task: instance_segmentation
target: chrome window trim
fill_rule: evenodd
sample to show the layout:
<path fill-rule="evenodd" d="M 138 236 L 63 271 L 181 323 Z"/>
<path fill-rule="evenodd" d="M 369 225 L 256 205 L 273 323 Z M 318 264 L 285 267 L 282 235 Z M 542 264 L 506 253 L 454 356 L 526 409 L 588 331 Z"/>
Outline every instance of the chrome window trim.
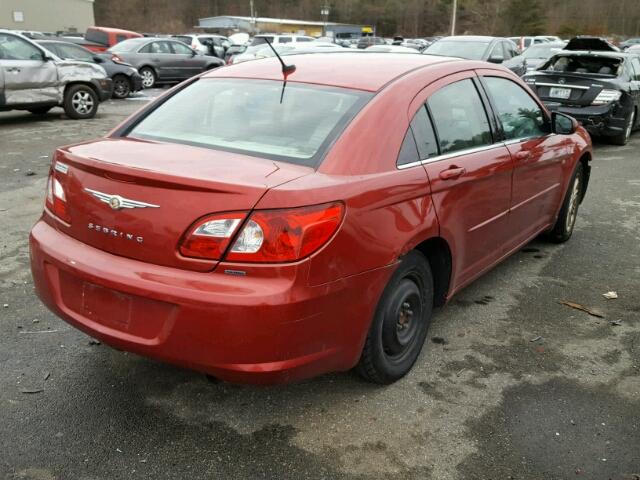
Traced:
<path fill-rule="evenodd" d="M 458 157 L 464 155 L 472 154 L 490 150 L 504 146 L 504 142 L 499 142 L 488 145 L 465 149 L 445 154 L 442 154 L 422 160 L 409 163 L 397 166 L 398 171 L 416 166 Z"/>
<path fill-rule="evenodd" d="M 537 83 L 532 83 L 528 85 L 543 86 L 554 87 L 565 88 L 574 89 L 585 90 L 589 90 L 590 88 L 591 87 L 572 85 L 561 84 L 557 84 L 542 82 L 535 82 Z"/>

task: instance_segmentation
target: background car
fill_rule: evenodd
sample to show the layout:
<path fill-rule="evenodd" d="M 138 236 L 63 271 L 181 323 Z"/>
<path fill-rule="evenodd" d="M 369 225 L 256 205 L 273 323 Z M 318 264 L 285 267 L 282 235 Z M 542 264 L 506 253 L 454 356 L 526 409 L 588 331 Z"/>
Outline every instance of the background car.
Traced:
<path fill-rule="evenodd" d="M 363 36 L 357 41 L 356 48 L 359 49 L 364 49 L 373 45 L 385 45 L 387 44 L 383 38 L 372 36 Z"/>
<path fill-rule="evenodd" d="M 39 40 L 36 42 L 60 58 L 70 60 L 75 60 L 98 64 L 104 69 L 113 82 L 113 97 L 119 99 L 126 98 L 131 92 L 135 92 L 142 89 L 142 79 L 137 70 L 131 66 L 121 61 L 115 55 L 105 54 L 97 54 L 89 50 L 78 45 L 62 41 L 52 40 Z"/>
<path fill-rule="evenodd" d="M 508 39 L 515 43 L 519 51 L 523 52 L 531 46 L 537 44 L 544 43 L 550 41 L 549 37 L 545 36 L 523 36 L 519 37 L 508 37 Z"/>
<path fill-rule="evenodd" d="M 365 52 L 395 53 L 402 53 L 419 54 L 420 52 L 416 49 L 399 45 L 373 45 L 366 48 Z"/>
<path fill-rule="evenodd" d="M 316 41 L 312 42 L 281 44 L 271 46 L 264 44 L 247 48 L 245 52 L 234 56 L 231 62 L 235 64 L 257 59 L 274 57 L 273 48 L 277 51 L 279 55 L 289 55 L 306 53 L 333 52 L 337 51 L 340 52 L 346 51 L 345 47 L 332 43 Z"/>
<path fill-rule="evenodd" d="M 87 119 L 95 116 L 100 102 L 112 97 L 112 83 L 103 68 L 91 63 L 67 60 L 63 60 L 31 40 L 5 30 L 0 30 L 0 111 L 17 110 L 25 110 L 38 115 L 44 114 L 56 106 L 63 107 L 67 116 L 74 119 Z"/>
<path fill-rule="evenodd" d="M 534 70 L 553 55 L 563 49 L 567 42 L 546 42 L 533 45 L 526 49 L 521 55 L 526 62 L 527 71 Z"/>
<path fill-rule="evenodd" d="M 262 34 L 254 36 L 249 46 L 252 47 L 259 46 L 266 43 L 267 41 L 273 45 L 286 44 L 302 42 L 302 43 L 315 41 L 315 38 L 309 36 L 293 34 Z"/>
<path fill-rule="evenodd" d="M 499 37 L 477 36 L 451 36 L 445 37 L 433 43 L 424 50 L 422 54 L 458 57 L 473 60 L 479 60 L 486 61 L 497 64 L 502 64 L 519 76 L 526 74 L 526 62 L 524 58 L 519 55 L 515 44 L 508 39 Z"/>
<path fill-rule="evenodd" d="M 579 37 L 570 41 L 564 49 L 554 55 L 536 70 L 528 73 L 524 79 L 550 109 L 568 114 L 577 119 L 591 134 L 608 137 L 613 144 L 626 145 L 632 132 L 639 127 L 640 91 L 638 85 L 640 81 L 640 57 L 632 53 L 620 52 L 603 40 Z M 590 50 L 572 50 L 586 47 Z"/>
<path fill-rule="evenodd" d="M 628 49 L 628 48 L 636 45 L 640 45 L 640 38 L 630 38 L 618 44 L 620 45 L 618 46 L 623 49 Z"/>
<path fill-rule="evenodd" d="M 207 56 L 200 54 L 180 41 L 169 39 L 145 38 L 135 38 L 121 42 L 110 49 L 109 52 L 114 54 L 137 69 L 142 78 L 143 88 L 150 88 L 159 83 L 168 83 L 177 82 L 214 68 L 224 65 L 224 61 L 216 57 Z"/>
<path fill-rule="evenodd" d="M 231 44 L 228 39 L 229 38 L 220 35 L 206 34 L 187 34 L 183 35 L 175 35 L 172 37 L 188 45 L 193 49 L 205 55 L 213 56 L 224 59 L 226 50 Z"/>

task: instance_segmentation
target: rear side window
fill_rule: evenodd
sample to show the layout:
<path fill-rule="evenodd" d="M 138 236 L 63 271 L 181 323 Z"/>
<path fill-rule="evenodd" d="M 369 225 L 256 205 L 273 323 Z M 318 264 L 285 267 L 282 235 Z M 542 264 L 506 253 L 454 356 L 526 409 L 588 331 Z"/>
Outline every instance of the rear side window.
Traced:
<path fill-rule="evenodd" d="M 89 62 L 94 62 L 93 54 L 85 49 L 74 45 L 57 45 L 58 51 L 61 58 L 79 60 Z"/>
<path fill-rule="evenodd" d="M 438 155 L 438 148 L 432 124 L 427 113 L 426 107 L 422 106 L 415 115 L 411 123 L 411 129 L 412 129 L 420 158 L 422 160 Z"/>
<path fill-rule="evenodd" d="M 272 36 L 263 36 L 261 37 L 254 37 L 254 38 L 250 46 L 255 46 L 263 44 L 269 42 L 269 43 L 273 43 L 274 37 Z"/>
<path fill-rule="evenodd" d="M 540 137 L 548 133 L 547 124 L 542 110 L 523 88 L 509 80 L 497 77 L 484 77 L 485 84 L 496 108 L 505 136 L 506 140 Z"/>
<path fill-rule="evenodd" d="M 547 70 L 559 72 L 583 74 L 599 74 L 603 75 L 618 76 L 622 62 L 620 58 L 600 56 L 582 55 L 559 55 L 553 57 L 540 68 L 542 70 Z"/>
<path fill-rule="evenodd" d="M 128 38 L 126 35 L 125 35 L 120 34 L 116 35 L 116 43 L 122 42 Z"/>
<path fill-rule="evenodd" d="M 0 33 L 0 60 L 44 60 L 40 50 L 27 41 L 16 36 L 2 33 Z"/>
<path fill-rule="evenodd" d="M 292 42 L 292 38 L 290 37 L 279 37 L 279 43 L 288 43 Z"/>
<path fill-rule="evenodd" d="M 296 41 L 299 42 L 309 42 L 314 40 L 314 39 L 307 37 L 297 37 Z"/>
<path fill-rule="evenodd" d="M 129 135 L 134 137 L 165 142 L 185 144 L 252 155 L 265 158 L 312 166 L 316 166 L 330 145 L 371 96 L 370 93 L 341 88 L 325 87 L 302 84 L 287 84 L 283 93 L 283 83 L 279 81 L 226 79 L 202 79 L 178 92 L 156 108 L 130 130 Z"/>
<path fill-rule="evenodd" d="M 466 79 L 448 85 L 433 93 L 427 102 L 431 112 L 439 142 L 440 152 L 444 154 L 466 149 L 484 146 L 492 144 L 492 137 L 488 119 L 483 104 L 472 80 Z"/>
<path fill-rule="evenodd" d="M 411 128 L 409 128 L 406 133 L 397 159 L 397 166 L 401 166 L 421 161 L 420 159 L 413 134 Z"/>

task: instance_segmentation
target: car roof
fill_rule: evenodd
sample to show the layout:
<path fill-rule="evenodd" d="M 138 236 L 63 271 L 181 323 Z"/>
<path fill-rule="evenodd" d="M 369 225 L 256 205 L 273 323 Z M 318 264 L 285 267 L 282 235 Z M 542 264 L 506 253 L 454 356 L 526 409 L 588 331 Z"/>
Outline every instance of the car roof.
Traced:
<path fill-rule="evenodd" d="M 555 53 L 555 56 L 580 56 L 584 55 L 604 57 L 623 59 L 623 58 L 636 57 L 639 55 L 637 54 L 624 52 L 606 51 L 595 50 L 591 51 L 587 50 L 565 50 L 563 49 Z"/>
<path fill-rule="evenodd" d="M 286 80 L 290 82 L 308 83 L 369 91 L 374 92 L 379 90 L 391 81 L 418 68 L 433 67 L 441 63 L 464 62 L 481 68 L 484 62 L 474 62 L 454 58 L 434 56 L 363 52 L 346 52 L 327 52 L 303 54 L 287 57 L 286 63 L 294 63 L 297 69 Z M 283 76 L 280 63 L 275 57 L 240 63 L 214 70 L 204 75 L 204 78 L 250 78 L 272 80 L 282 80 Z"/>

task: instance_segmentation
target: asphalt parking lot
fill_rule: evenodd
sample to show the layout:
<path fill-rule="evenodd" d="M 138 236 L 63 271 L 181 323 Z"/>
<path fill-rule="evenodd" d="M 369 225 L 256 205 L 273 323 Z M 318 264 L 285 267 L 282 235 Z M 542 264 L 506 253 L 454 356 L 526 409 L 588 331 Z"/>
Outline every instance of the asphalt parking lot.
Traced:
<path fill-rule="evenodd" d="M 210 383 L 204 376 L 97 345 L 46 310 L 35 296 L 29 271 L 28 231 L 40 214 L 51 155 L 55 147 L 103 135 L 145 102 L 140 98 L 104 103 L 94 121 L 72 121 L 58 109 L 41 118 L 20 111 L 0 114 L 0 313 L 0 478 L 49 480 L 86 479 L 321 479 L 626 479 L 640 479 L 640 157 L 640 131 L 625 148 L 597 144 L 589 191 L 582 206 L 572 241 L 559 246 L 537 240 L 457 295 L 449 305 L 437 311 L 427 344 L 416 366 L 406 378 L 387 388 L 366 384 L 351 373 L 332 374 L 295 385 L 264 388 Z M 567 300 L 601 312 L 602 319 L 559 303 Z M 602 297 L 607 291 L 616 291 L 618 299 Z"/>

